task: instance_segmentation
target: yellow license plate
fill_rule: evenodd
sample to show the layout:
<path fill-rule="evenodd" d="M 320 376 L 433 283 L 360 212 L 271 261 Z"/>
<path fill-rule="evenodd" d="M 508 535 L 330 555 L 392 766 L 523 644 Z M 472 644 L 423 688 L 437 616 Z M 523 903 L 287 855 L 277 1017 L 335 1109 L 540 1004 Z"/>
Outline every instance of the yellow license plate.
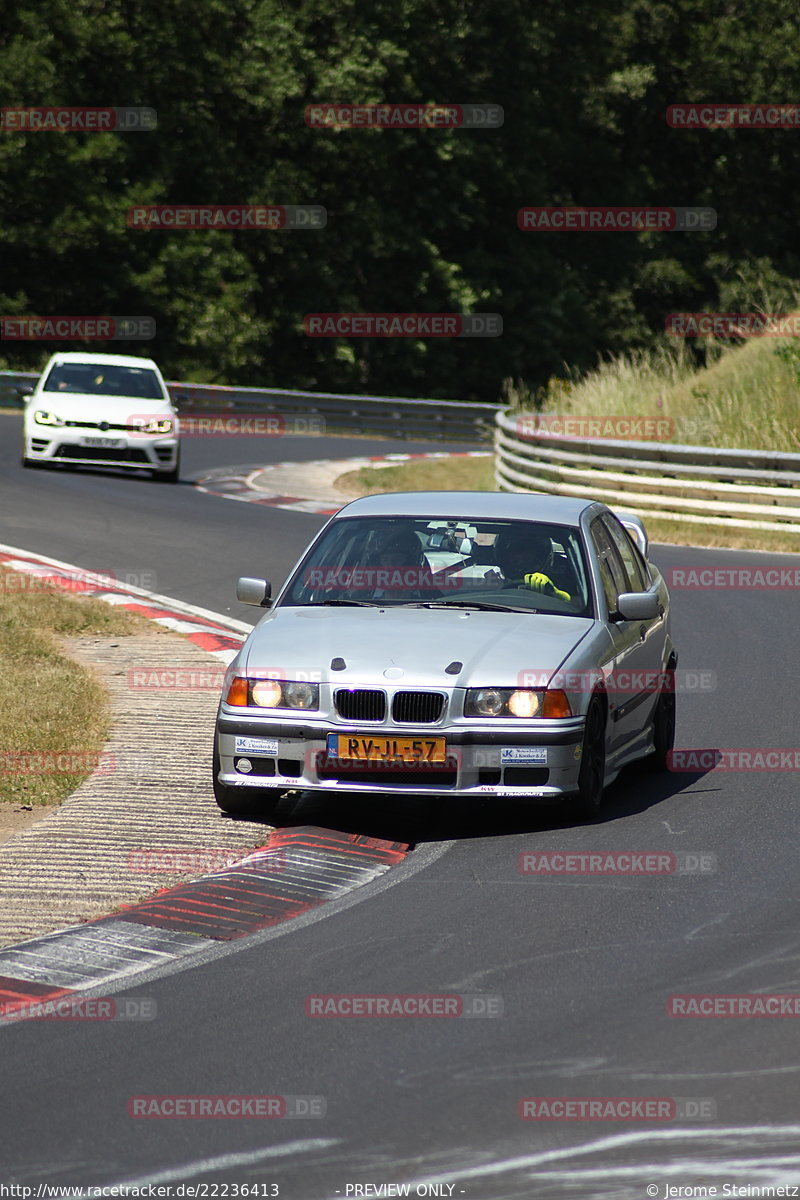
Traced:
<path fill-rule="evenodd" d="M 417 738 L 353 735 L 328 735 L 328 753 L 339 758 L 362 762 L 382 762 L 399 761 L 406 763 L 444 764 L 446 760 L 446 745 L 444 737 L 415 737 Z"/>

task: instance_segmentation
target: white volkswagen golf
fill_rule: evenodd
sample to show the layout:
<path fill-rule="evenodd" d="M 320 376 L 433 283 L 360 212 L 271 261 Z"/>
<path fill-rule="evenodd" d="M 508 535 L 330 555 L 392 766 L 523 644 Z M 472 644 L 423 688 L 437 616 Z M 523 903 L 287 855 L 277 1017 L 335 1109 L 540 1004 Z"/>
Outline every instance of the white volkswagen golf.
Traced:
<path fill-rule="evenodd" d="M 25 406 L 22 466 L 29 467 L 63 464 L 145 470 L 164 482 L 177 482 L 179 474 L 179 420 L 161 374 L 154 360 L 133 356 L 81 353 L 57 353 L 50 358 Z"/>

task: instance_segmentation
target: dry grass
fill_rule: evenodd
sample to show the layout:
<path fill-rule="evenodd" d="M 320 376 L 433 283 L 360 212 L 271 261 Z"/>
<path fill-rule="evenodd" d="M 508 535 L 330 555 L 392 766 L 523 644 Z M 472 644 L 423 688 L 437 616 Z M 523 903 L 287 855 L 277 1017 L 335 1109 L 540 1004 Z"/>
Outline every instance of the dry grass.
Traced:
<path fill-rule="evenodd" d="M 93 675 L 64 655 L 58 638 L 84 635 L 120 636 L 152 630 L 152 623 L 97 600 L 62 592 L 53 586 L 31 591 L 33 577 L 0 567 L 0 676 L 4 682 L 0 698 L 0 801 L 39 805 L 60 803 L 91 773 L 91 763 L 101 751 L 108 734 L 110 715 L 105 691 Z M 70 755 L 66 770 L 56 760 L 58 755 Z"/>
<path fill-rule="evenodd" d="M 507 385 L 507 397 L 513 406 L 527 412 L 536 407 L 557 414 L 590 417 L 630 416 L 667 418 L 674 422 L 670 442 L 736 448 L 800 452 L 800 424 L 797 416 L 800 393 L 800 348 L 793 339 L 759 338 L 728 348 L 708 347 L 709 365 L 696 371 L 681 345 L 654 353 L 627 354 L 612 359 L 582 377 L 554 379 L 533 398 L 524 386 Z"/>
<path fill-rule="evenodd" d="M 396 491 L 495 490 L 494 477 L 494 454 L 489 454 L 485 457 L 457 457 L 438 459 L 419 459 L 388 467 L 364 468 L 341 475 L 336 480 L 336 488 L 350 498 L 366 495 Z"/>

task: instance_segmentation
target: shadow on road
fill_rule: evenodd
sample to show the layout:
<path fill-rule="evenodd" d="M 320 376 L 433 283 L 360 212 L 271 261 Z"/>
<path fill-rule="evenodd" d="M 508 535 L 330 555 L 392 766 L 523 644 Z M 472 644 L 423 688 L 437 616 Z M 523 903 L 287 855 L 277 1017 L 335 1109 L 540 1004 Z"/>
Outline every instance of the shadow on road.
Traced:
<path fill-rule="evenodd" d="M 574 817 L 565 804 L 544 804 L 494 797 L 457 798 L 443 794 L 436 796 L 387 796 L 383 794 L 294 792 L 287 794 L 269 820 L 281 829 L 309 825 L 414 845 L 432 842 L 486 838 L 557 829 L 564 829 L 583 824 L 603 824 L 640 813 L 683 791 L 702 777 L 703 773 L 657 774 L 636 765 L 624 770 L 616 782 L 607 789 L 603 810 L 595 822 L 584 821 Z"/>

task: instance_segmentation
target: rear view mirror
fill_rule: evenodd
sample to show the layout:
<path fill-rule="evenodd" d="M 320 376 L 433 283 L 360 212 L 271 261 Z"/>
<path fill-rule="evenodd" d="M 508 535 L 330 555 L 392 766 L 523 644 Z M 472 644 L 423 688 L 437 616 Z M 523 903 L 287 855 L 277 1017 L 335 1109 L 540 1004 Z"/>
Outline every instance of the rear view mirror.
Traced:
<path fill-rule="evenodd" d="M 261 578 L 242 577 L 238 579 L 236 591 L 237 599 L 242 603 L 263 607 L 271 607 L 271 585 L 269 581 Z"/>
<path fill-rule="evenodd" d="M 633 592 L 620 594 L 617 601 L 617 613 L 626 620 L 653 620 L 662 615 L 663 609 L 657 593 L 652 592 Z"/>

